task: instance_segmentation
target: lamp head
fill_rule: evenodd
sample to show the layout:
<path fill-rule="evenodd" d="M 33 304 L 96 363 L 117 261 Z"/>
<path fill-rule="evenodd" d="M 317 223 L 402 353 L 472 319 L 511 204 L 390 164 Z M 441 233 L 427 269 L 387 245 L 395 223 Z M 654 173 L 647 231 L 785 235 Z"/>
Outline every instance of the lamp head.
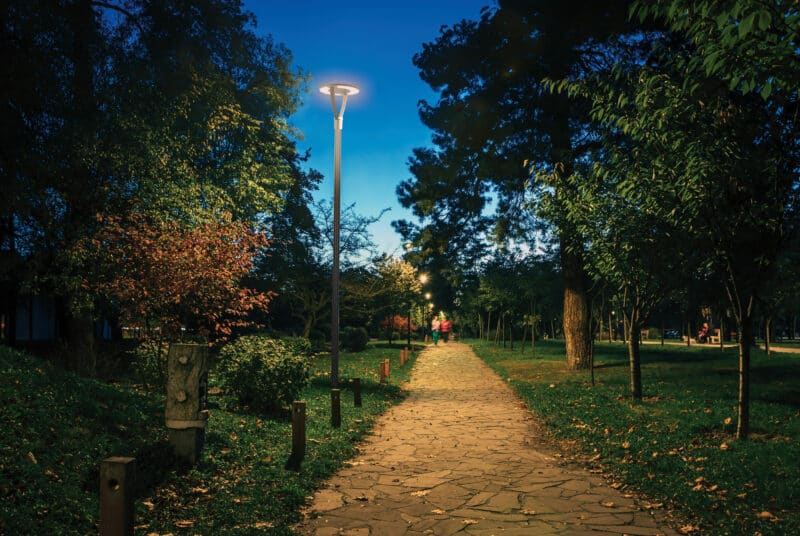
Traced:
<path fill-rule="evenodd" d="M 361 91 L 358 87 L 350 83 L 334 82 L 332 83 L 324 84 L 319 89 L 320 93 L 327 95 L 342 96 L 346 96 L 358 94 Z"/>

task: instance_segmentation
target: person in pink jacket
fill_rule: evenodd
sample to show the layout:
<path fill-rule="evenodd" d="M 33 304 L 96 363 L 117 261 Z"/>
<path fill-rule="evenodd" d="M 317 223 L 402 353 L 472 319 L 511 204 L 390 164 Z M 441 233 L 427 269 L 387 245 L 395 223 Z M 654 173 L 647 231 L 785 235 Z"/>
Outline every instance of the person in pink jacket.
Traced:
<path fill-rule="evenodd" d="M 438 342 L 439 338 L 441 324 L 437 316 L 434 316 L 431 322 L 431 326 L 433 342 L 435 346 L 438 346 Z"/>
<path fill-rule="evenodd" d="M 451 331 L 452 327 L 452 323 L 449 319 L 445 318 L 441 323 L 441 327 L 440 327 L 442 335 L 442 339 L 444 343 L 447 343 L 449 339 L 449 335 Z"/>

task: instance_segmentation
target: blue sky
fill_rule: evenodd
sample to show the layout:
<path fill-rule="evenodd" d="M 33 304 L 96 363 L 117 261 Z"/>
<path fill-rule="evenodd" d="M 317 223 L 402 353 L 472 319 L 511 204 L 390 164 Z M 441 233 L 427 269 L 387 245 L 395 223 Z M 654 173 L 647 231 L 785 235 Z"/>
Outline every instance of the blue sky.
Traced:
<path fill-rule="evenodd" d="M 333 195 L 333 114 L 329 99 L 318 92 L 318 87 L 326 82 L 337 81 L 353 82 L 360 86 L 361 93 L 349 99 L 344 118 L 343 136 L 341 201 L 343 206 L 355 203 L 357 213 L 376 216 L 384 207 L 392 209 L 370 229 L 380 250 L 389 253 L 400 253 L 401 239 L 391 228 L 390 221 L 412 216 L 398 204 L 395 192 L 396 186 L 410 175 L 406 164 L 413 148 L 432 145 L 430 131 L 421 123 L 417 110 L 418 100 L 435 101 L 436 96 L 422 80 L 412 62 L 413 55 L 422 50 L 422 43 L 434 41 L 443 25 L 452 25 L 463 19 L 478 19 L 482 7 L 491 4 L 493 0 L 409 0 L 400 2 L 355 0 L 342 2 L 314 0 L 245 0 L 245 9 L 254 13 L 258 20 L 257 33 L 270 34 L 292 51 L 295 65 L 312 75 L 302 108 L 292 118 L 292 124 L 303 132 L 305 139 L 299 143 L 300 150 L 312 149 L 309 167 L 319 170 L 326 177 L 316 197 L 330 199 Z"/>

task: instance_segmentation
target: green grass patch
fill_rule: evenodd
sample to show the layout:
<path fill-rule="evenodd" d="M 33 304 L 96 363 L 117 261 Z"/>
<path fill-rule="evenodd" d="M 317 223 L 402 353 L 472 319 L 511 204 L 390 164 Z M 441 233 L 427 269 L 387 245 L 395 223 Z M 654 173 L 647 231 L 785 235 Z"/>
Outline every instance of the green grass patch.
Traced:
<path fill-rule="evenodd" d="M 0 534 L 89 534 L 97 532 L 99 463 L 108 456 L 132 456 L 137 458 L 136 533 L 213 534 L 291 534 L 290 526 L 300 519 L 299 510 L 315 488 L 358 451 L 358 443 L 384 409 L 402 398 L 401 382 L 407 381 L 414 358 L 403 368 L 399 368 L 399 349 L 376 345 L 358 354 L 340 353 L 340 375 L 342 426 L 334 429 L 330 424 L 330 356 L 323 355 L 313 361 L 312 381 L 302 395 L 307 404 L 307 453 L 299 472 L 284 468 L 291 450 L 291 422 L 239 410 L 233 397 L 222 394 L 209 396 L 210 414 L 202 462 L 195 467 L 182 467 L 172 458 L 164 426 L 164 396 L 127 383 L 107 384 L 75 376 L 36 358 L 0 346 L 0 430 Z M 349 379 L 361 377 L 363 407 L 355 409 Z M 379 384 L 379 362 L 390 357 L 393 371 L 389 384 Z M 213 393 L 215 385 L 213 370 L 209 381 Z"/>
<path fill-rule="evenodd" d="M 596 347 L 595 385 L 591 385 L 589 373 L 565 371 L 563 340 L 537 343 L 535 359 L 529 351 L 504 349 L 482 341 L 469 341 L 476 353 L 513 386 L 534 413 L 540 416 L 556 439 L 574 448 L 582 461 L 622 485 L 638 491 L 692 519 L 706 534 L 800 534 L 800 364 L 800 355 L 775 353 L 770 357 L 760 350 L 753 350 L 751 396 L 751 438 L 743 442 L 735 439 L 738 374 L 738 349 L 704 348 L 650 344 L 642 346 L 643 401 L 635 402 L 629 398 L 629 377 L 626 348 L 620 343 L 598 343 Z"/>

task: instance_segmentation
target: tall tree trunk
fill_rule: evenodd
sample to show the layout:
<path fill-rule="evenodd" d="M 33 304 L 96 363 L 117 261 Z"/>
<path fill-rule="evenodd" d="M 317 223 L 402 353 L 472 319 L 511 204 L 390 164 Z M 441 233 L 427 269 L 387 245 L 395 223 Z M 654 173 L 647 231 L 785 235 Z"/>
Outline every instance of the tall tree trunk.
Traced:
<path fill-rule="evenodd" d="M 745 314 L 738 323 L 737 328 L 740 334 L 739 341 L 739 379 L 738 410 L 737 429 L 736 436 L 740 439 L 746 439 L 749 433 L 750 380 L 750 366 L 751 348 L 753 337 L 753 319 L 749 314 Z"/>
<path fill-rule="evenodd" d="M 591 355 L 590 316 L 588 295 L 585 283 L 585 275 L 581 255 L 566 248 L 565 240 L 562 235 L 562 243 L 561 258 L 564 287 L 564 316 L 563 325 L 566 344 L 566 361 L 568 370 L 585 370 L 589 368 Z"/>
<path fill-rule="evenodd" d="M 772 316 L 768 316 L 765 320 L 764 327 L 764 331 L 765 349 L 768 356 L 771 356 L 771 352 L 770 348 L 771 340 Z"/>
<path fill-rule="evenodd" d="M 486 331 L 485 329 L 486 341 L 490 341 L 491 325 L 491 319 L 492 313 L 490 309 L 487 316 Z"/>
<path fill-rule="evenodd" d="M 640 333 L 640 326 L 639 313 L 634 309 L 631 314 L 630 318 L 627 322 L 628 334 L 627 333 L 628 345 L 631 395 L 633 399 L 640 400 L 642 396 L 641 364 L 640 357 L 640 337 L 636 335 Z"/>

